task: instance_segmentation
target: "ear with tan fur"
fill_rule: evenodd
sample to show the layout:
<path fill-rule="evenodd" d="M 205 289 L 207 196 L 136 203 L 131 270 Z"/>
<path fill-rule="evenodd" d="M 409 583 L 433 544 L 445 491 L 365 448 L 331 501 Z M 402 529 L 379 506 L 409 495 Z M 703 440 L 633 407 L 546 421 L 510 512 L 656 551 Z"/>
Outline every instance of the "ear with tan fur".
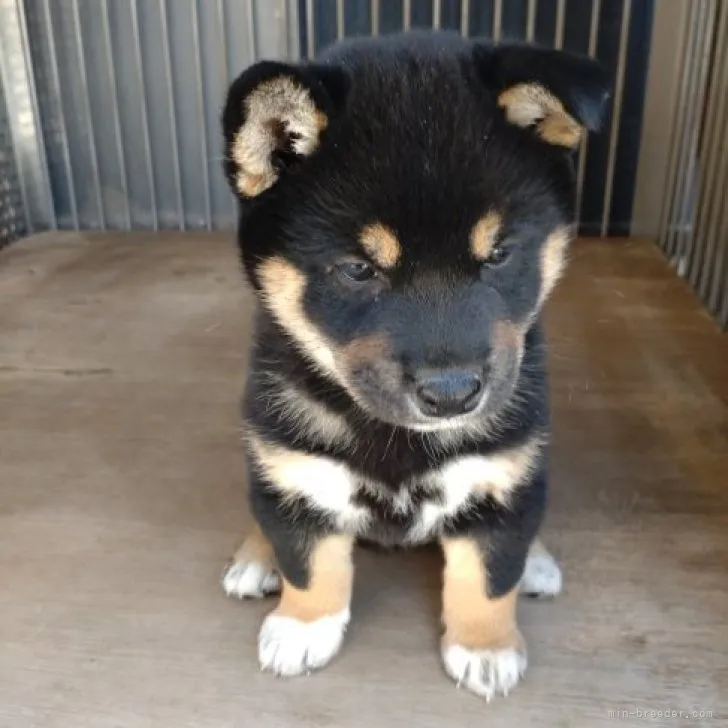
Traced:
<path fill-rule="evenodd" d="M 276 62 L 265 61 L 254 65 L 238 77 L 229 89 L 222 120 L 225 147 L 224 166 L 227 179 L 236 195 L 243 199 L 256 197 L 272 187 L 288 169 L 315 153 L 329 124 L 334 104 L 329 88 L 337 94 L 343 92 L 343 80 L 335 69 L 321 66 L 298 66 Z"/>
<path fill-rule="evenodd" d="M 502 109 L 507 121 L 520 127 L 530 129 L 546 143 L 570 149 L 577 148 L 585 129 L 598 130 L 606 113 L 609 95 L 607 74 L 600 64 L 592 59 L 575 55 L 559 50 L 517 45 L 488 46 L 478 43 L 475 50 L 475 59 L 483 80 L 496 94 L 498 106 Z"/>

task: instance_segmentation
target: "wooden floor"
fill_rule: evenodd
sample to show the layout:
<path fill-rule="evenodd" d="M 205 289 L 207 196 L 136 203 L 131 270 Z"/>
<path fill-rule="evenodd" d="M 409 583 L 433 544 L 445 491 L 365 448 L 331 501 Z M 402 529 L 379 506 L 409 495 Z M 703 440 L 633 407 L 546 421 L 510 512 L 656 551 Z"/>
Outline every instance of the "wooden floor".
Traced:
<path fill-rule="evenodd" d="M 555 438 L 553 495 L 544 538 L 565 566 L 565 595 L 551 603 L 522 602 L 520 612 L 532 663 L 525 681 L 511 696 L 487 704 L 452 686 L 437 660 L 439 556 L 431 550 L 393 555 L 359 553 L 353 620 L 343 652 L 328 669 L 307 679 L 279 680 L 258 672 L 254 647 L 258 624 L 271 604 L 236 603 L 222 596 L 217 576 L 247 525 L 237 400 L 243 384 L 250 301 L 240 282 L 235 252 L 227 238 L 193 236 L 83 236 L 55 234 L 17 244 L 0 253 L 0 724 L 4 728 L 163 728 L 407 726 L 507 726 L 696 725 L 696 720 L 642 716 L 638 711 L 713 711 L 707 724 L 728 725 L 728 342 L 648 242 L 577 243 L 570 272 L 549 309 Z"/>

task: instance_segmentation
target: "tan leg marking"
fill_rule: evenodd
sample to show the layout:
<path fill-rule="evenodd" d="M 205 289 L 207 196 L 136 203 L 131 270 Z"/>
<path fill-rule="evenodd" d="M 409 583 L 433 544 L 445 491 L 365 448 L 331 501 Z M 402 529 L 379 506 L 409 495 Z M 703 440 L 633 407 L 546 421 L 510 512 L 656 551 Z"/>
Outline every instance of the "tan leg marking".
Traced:
<path fill-rule="evenodd" d="M 324 666 L 334 657 L 341 647 L 346 626 L 348 622 L 353 576 L 352 552 L 353 540 L 352 536 L 329 536 L 320 540 L 312 550 L 309 562 L 310 581 L 307 589 L 300 589 L 284 580 L 282 597 L 279 606 L 266 619 L 261 628 L 258 645 L 261 668 L 285 676 L 299 675 Z"/>
<path fill-rule="evenodd" d="M 445 640 L 472 649 L 500 649 L 505 647 L 522 646 L 522 640 L 516 624 L 516 602 L 518 589 L 514 589 L 502 597 L 492 599 L 488 597 L 486 589 L 486 574 L 483 559 L 477 544 L 467 538 L 443 539 L 442 544 L 446 559 L 443 594 L 443 619 L 445 626 Z"/>
<path fill-rule="evenodd" d="M 309 565 L 310 580 L 308 589 L 299 589 L 283 578 L 283 589 L 281 601 L 275 613 L 305 622 L 309 622 L 328 615 L 339 613 L 349 607 L 353 580 L 353 566 L 352 557 L 353 537 L 346 535 L 327 536 L 315 546 L 310 556 Z"/>
<path fill-rule="evenodd" d="M 517 684 L 526 666 L 525 644 L 518 629 L 516 615 L 517 587 L 503 597 L 489 598 L 486 588 L 486 570 L 479 547 L 471 540 L 466 538 L 442 539 L 445 561 L 443 600 L 443 618 L 445 629 L 442 644 L 442 656 L 446 671 L 458 684 L 489 700 L 497 693 L 505 695 Z"/>

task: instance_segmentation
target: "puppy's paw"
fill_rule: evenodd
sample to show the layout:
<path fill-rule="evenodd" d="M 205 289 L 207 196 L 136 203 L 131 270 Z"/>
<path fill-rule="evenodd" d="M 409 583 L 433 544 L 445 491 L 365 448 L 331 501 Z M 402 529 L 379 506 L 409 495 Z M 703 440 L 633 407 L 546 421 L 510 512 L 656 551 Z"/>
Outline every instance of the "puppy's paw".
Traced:
<path fill-rule="evenodd" d="M 227 595 L 241 599 L 250 598 L 261 598 L 279 592 L 281 588 L 280 578 L 277 572 L 267 564 L 256 562 L 244 562 L 234 561 L 226 568 L 222 578 L 222 586 Z"/>
<path fill-rule="evenodd" d="M 271 671 L 280 676 L 296 676 L 324 666 L 336 655 L 341 646 L 350 615 L 348 607 L 340 613 L 323 617 L 311 622 L 305 622 L 273 612 L 265 620 L 260 631 L 258 645 L 261 670 Z"/>
<path fill-rule="evenodd" d="M 442 656 L 446 672 L 456 682 L 458 687 L 464 687 L 489 701 L 497 694 L 505 696 L 517 685 L 527 666 L 527 659 L 525 649 L 516 647 L 488 650 L 477 650 L 466 648 L 456 644 L 443 644 Z"/>
<path fill-rule="evenodd" d="M 562 592 L 562 571 L 551 554 L 543 548 L 531 550 L 527 558 L 524 572 L 520 585 L 521 593 L 533 597 L 554 597 Z"/>

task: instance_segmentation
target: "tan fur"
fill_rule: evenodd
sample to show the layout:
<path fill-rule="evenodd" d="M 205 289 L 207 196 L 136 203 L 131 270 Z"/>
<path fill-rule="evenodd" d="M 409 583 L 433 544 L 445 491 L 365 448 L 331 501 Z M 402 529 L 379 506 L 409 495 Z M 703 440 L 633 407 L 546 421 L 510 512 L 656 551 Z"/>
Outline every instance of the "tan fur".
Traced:
<path fill-rule="evenodd" d="M 307 282 L 305 274 L 281 256 L 274 256 L 263 261 L 257 270 L 261 285 L 264 304 L 299 348 L 315 362 L 321 371 L 345 386 L 344 376 L 336 362 L 336 354 L 334 345 L 310 320 L 303 310 L 303 299 L 306 289 Z"/>
<path fill-rule="evenodd" d="M 351 502 L 358 482 L 346 465 L 324 456 L 314 455 L 265 442 L 260 436 L 253 432 L 248 432 L 246 438 L 252 458 L 252 464 L 260 470 L 269 483 L 292 502 L 300 498 L 333 516 L 341 528 L 353 532 L 365 527 L 369 514 L 365 509 Z"/>
<path fill-rule="evenodd" d="M 257 523 L 254 523 L 252 528 L 245 540 L 235 553 L 233 560 L 238 563 L 256 563 L 269 568 L 271 570 L 275 569 L 276 565 L 274 553 L 272 546 L 265 536 Z"/>
<path fill-rule="evenodd" d="M 502 220 L 500 214 L 494 211 L 490 211 L 483 217 L 478 222 L 471 231 L 470 238 L 470 249 L 472 254 L 477 260 L 482 262 L 488 259 L 497 241 L 498 235 L 502 224 Z"/>
<path fill-rule="evenodd" d="M 306 589 L 297 588 L 284 579 L 281 600 L 274 614 L 291 618 L 306 622 L 312 622 L 328 615 L 338 614 L 348 608 L 351 597 L 353 577 L 353 564 L 352 559 L 353 537 L 345 535 L 332 535 L 323 538 L 314 545 L 309 556 L 309 583 Z"/>
<path fill-rule="evenodd" d="M 566 228 L 558 228 L 549 235 L 542 248 L 540 261 L 541 269 L 541 288 L 539 302 L 540 304 L 544 302 L 561 276 L 566 264 L 566 250 L 571 237 L 570 231 Z"/>
<path fill-rule="evenodd" d="M 398 262 L 401 256 L 401 246 L 394 232 L 389 228 L 379 223 L 373 223 L 365 226 L 361 232 L 359 238 L 360 243 L 374 262 L 380 267 L 386 270 L 393 268 Z"/>
<path fill-rule="evenodd" d="M 293 150 L 298 154 L 309 157 L 318 147 L 320 135 L 327 125 L 328 119 L 316 106 L 309 91 L 289 76 L 280 76 L 262 83 L 249 94 L 245 101 L 246 121 L 234 136 L 230 151 L 233 160 L 238 166 L 236 185 L 239 192 L 246 197 L 256 196 L 272 186 L 276 182 L 278 174 L 272 163 L 272 155 L 281 141 L 281 137 L 296 136 L 292 143 Z"/>
<path fill-rule="evenodd" d="M 442 640 L 448 645 L 455 644 L 473 650 L 497 650 L 509 648 L 524 649 L 524 643 L 517 626 L 516 611 L 517 587 L 502 597 L 491 599 L 487 593 L 486 566 L 479 545 L 467 538 L 444 538 L 441 542 L 445 557 L 443 596 L 443 622 L 446 630 Z"/>
<path fill-rule="evenodd" d="M 534 126 L 537 134 L 546 141 L 552 144 L 573 148 L 581 141 L 582 129 L 578 123 L 565 109 L 561 101 L 540 84 L 534 83 L 521 83 L 503 91 L 498 98 L 498 105 L 505 110 L 507 121 L 522 127 Z"/>

